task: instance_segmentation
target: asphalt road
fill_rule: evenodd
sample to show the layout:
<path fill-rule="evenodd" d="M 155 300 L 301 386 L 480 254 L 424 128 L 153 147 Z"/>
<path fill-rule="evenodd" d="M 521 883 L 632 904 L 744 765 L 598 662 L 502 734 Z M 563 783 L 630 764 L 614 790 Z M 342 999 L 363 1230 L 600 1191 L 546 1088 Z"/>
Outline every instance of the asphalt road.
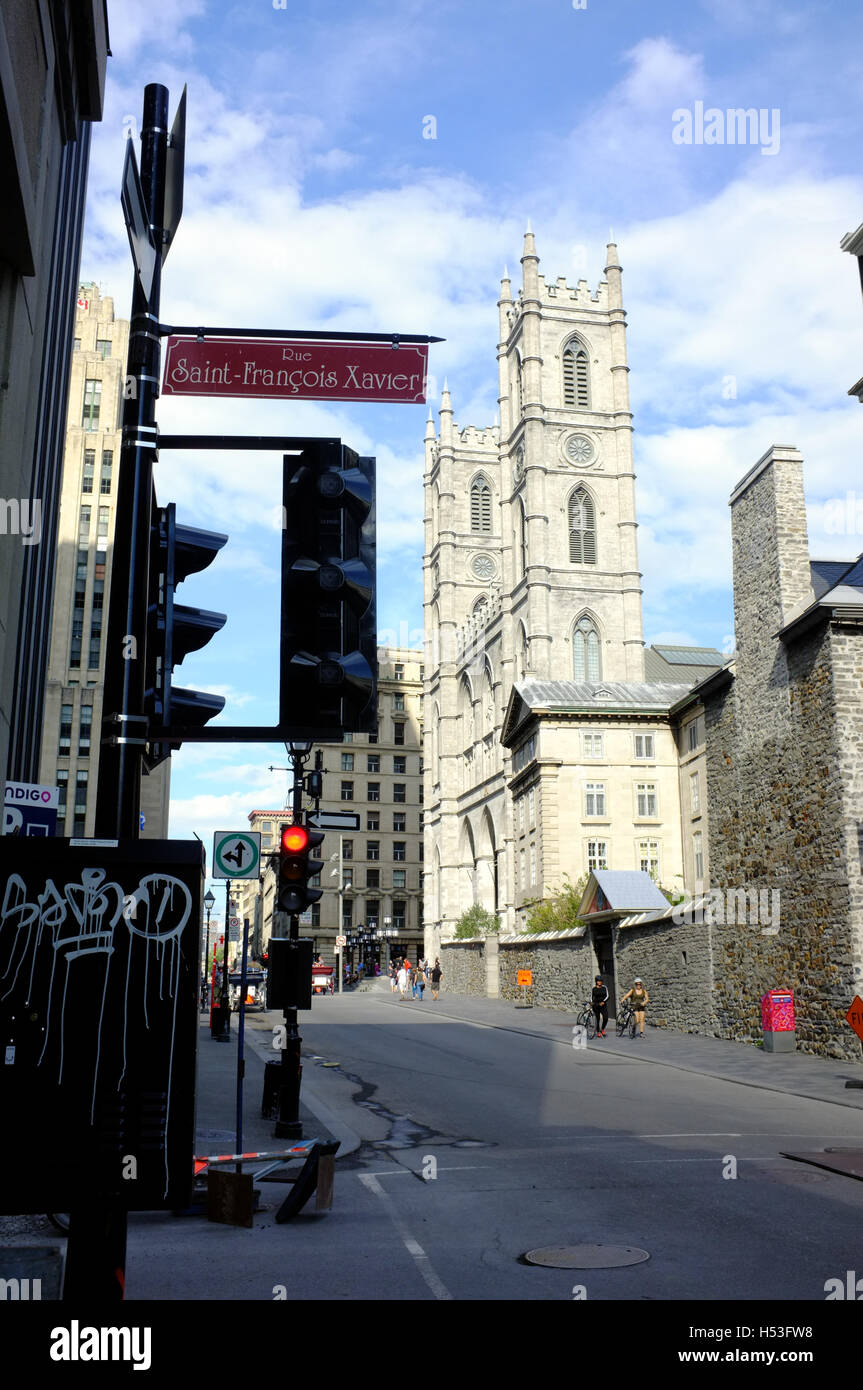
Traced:
<path fill-rule="evenodd" d="M 359 1137 L 355 1153 L 338 1161 L 333 1212 L 303 1215 L 287 1226 L 275 1227 L 271 1212 L 282 1194 L 276 1188 L 252 1232 L 184 1225 L 181 1235 L 160 1217 L 140 1218 L 130 1234 L 129 1298 L 268 1298 L 351 1300 L 813 1300 L 824 1303 L 826 1281 L 859 1268 L 863 1183 L 791 1162 L 780 1151 L 863 1146 L 863 1114 L 853 1109 L 642 1062 L 651 1040 L 603 1054 L 601 1041 L 584 1050 L 572 1048 L 567 1028 L 554 1040 L 448 1018 L 446 1002 L 401 1003 L 381 991 L 318 1001 L 302 1023 L 305 1087 Z M 629 1267 L 579 1270 L 532 1267 L 521 1258 L 531 1248 L 580 1244 L 635 1247 L 650 1257 Z"/>

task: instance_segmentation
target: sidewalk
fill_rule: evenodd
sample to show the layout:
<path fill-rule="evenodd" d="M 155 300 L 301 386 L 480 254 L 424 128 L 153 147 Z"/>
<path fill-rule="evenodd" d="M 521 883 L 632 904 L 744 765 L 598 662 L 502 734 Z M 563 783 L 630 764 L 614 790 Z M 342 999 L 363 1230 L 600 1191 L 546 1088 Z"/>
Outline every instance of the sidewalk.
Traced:
<path fill-rule="evenodd" d="M 649 1013 L 645 1040 L 617 1037 L 610 1017 L 608 1036 L 588 1043 L 589 1050 L 601 1050 L 613 1056 L 698 1073 L 744 1085 L 863 1110 L 863 1089 L 846 1089 L 846 1080 L 863 1082 L 863 1066 L 847 1060 L 819 1058 L 802 1053 L 769 1053 L 756 1046 L 649 1026 Z M 378 981 L 382 993 L 396 1007 L 406 1009 L 412 1007 L 471 1024 L 554 1040 L 567 1047 L 572 1045 L 572 1032 L 578 1014 L 536 1007 L 520 1008 L 512 1001 L 441 993 L 438 1002 L 433 1001 L 427 988 L 422 1004 L 412 1001 L 402 1003 L 391 995 L 387 981 Z"/>

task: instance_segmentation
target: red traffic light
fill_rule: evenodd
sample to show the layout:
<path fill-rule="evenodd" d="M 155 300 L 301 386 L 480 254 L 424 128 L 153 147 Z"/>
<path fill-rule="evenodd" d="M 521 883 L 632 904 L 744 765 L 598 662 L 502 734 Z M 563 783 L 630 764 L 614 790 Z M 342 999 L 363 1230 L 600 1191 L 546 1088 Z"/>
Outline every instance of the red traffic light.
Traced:
<path fill-rule="evenodd" d="M 304 826 L 297 824 L 291 824 L 283 827 L 281 833 L 281 847 L 284 852 L 296 854 L 301 853 L 309 847 L 309 833 Z"/>

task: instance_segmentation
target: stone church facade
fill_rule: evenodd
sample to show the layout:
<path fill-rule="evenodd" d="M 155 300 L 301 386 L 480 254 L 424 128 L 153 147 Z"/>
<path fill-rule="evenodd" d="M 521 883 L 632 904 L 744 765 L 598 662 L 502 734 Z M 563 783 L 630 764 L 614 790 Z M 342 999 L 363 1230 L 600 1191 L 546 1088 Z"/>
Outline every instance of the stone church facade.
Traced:
<path fill-rule="evenodd" d="M 668 711 L 721 657 L 702 653 L 683 675 L 657 656 L 663 674 L 646 674 L 636 533 L 633 451 L 621 269 L 614 243 L 607 245 L 605 276 L 595 291 L 541 276 L 533 234 L 527 231 L 522 258 L 523 286 L 515 298 L 505 275 L 499 302 L 499 424 L 485 429 L 455 426 L 450 391 L 443 389 L 438 433 L 430 416 L 425 438 L 425 611 L 428 646 L 425 667 L 425 893 L 428 954 L 450 937 L 460 914 L 476 900 L 497 915 L 503 931 L 519 930 L 527 905 L 568 876 L 575 880 L 590 867 L 647 868 L 664 883 L 682 885 L 684 849 L 681 837 L 678 759 Z M 501 736 L 518 728 L 514 697 L 570 713 L 544 727 L 539 760 L 535 743 Z"/>

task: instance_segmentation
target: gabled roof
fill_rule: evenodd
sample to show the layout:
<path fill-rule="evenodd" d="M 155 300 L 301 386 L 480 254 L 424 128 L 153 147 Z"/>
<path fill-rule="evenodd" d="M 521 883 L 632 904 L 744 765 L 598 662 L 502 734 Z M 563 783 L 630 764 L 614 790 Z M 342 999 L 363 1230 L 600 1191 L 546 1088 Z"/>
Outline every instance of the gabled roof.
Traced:
<path fill-rule="evenodd" d="M 506 747 L 529 716 L 537 714 L 617 712 L 654 714 L 667 712 L 690 689 L 690 682 L 647 683 L 543 681 L 528 677 L 513 685 L 503 725 L 501 740 Z"/>
<path fill-rule="evenodd" d="M 590 873 L 579 907 L 579 916 L 627 911 L 648 911 L 653 909 L 666 910 L 669 902 L 646 871 L 621 871 L 595 870 Z"/>

